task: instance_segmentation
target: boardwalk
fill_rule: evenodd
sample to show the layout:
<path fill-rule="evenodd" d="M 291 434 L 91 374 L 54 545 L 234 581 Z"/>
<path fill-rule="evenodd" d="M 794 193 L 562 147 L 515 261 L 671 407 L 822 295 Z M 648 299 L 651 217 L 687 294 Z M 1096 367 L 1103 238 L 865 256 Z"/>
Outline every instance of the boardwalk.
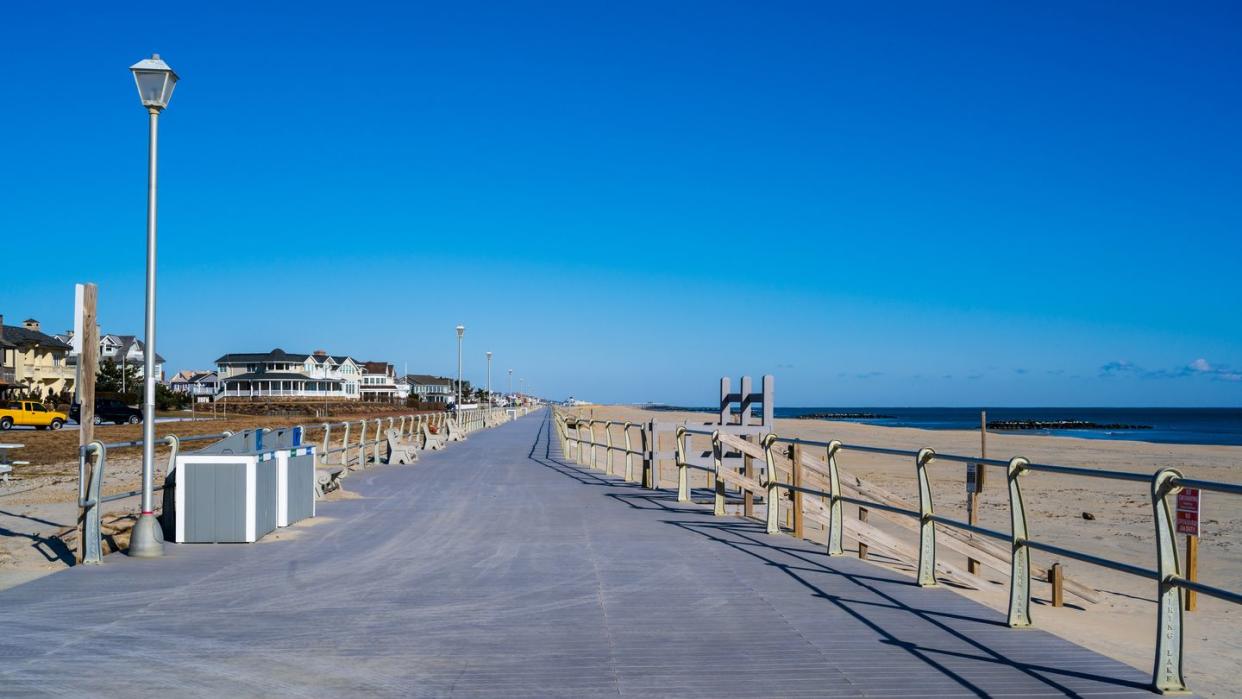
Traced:
<path fill-rule="evenodd" d="M 248 545 L 170 547 L 170 557 L 150 562 L 111 555 L 101 567 L 78 567 L 0 594 L 0 694 L 183 695 L 215 696 L 380 694 L 426 696 L 916 696 L 1145 694 L 1146 674 L 1036 630 L 1009 630 L 1000 615 L 946 590 L 917 589 L 909 579 L 854 559 L 827 559 L 818 547 L 764 534 L 760 525 L 733 518 L 713 518 L 705 507 L 680 505 L 666 492 L 652 493 L 563 463 L 541 415 L 483 432 L 411 466 L 381 467 L 352 477 L 347 485 L 362 498 L 327 503 L 316 525 L 296 528 L 293 539 Z"/>

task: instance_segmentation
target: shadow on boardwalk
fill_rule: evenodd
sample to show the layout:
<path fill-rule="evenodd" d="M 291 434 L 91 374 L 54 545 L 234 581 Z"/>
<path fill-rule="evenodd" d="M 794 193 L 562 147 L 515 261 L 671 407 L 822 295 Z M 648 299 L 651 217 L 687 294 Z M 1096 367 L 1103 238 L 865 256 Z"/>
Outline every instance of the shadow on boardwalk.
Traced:
<path fill-rule="evenodd" d="M 1114 687 L 1127 693 L 1151 691 L 1149 682 L 1048 664 L 1022 661 L 975 639 L 975 628 L 1002 629 L 1016 635 L 1031 634 L 1031 630 L 1011 629 L 991 610 L 975 603 L 948 605 L 948 609 L 934 607 L 945 600 L 944 595 L 929 595 L 913 581 L 857 560 L 833 558 L 805 542 L 768 536 L 762 523 L 739 517 L 716 518 L 707 506 L 678 502 L 674 492 L 648 489 L 612 476 L 604 475 L 560 458 L 554 439 L 536 440 L 529 456 L 534 462 L 584 485 L 609 489 L 603 496 L 637 510 L 646 510 L 662 516 L 683 515 L 687 518 L 662 518 L 659 522 L 696 535 L 757 560 L 801 586 L 814 598 L 827 602 L 877 634 L 884 645 L 898 649 L 959 685 L 964 691 L 979 696 L 992 695 L 945 662 L 946 658 L 1014 670 L 1046 687 L 1046 692 L 1081 697 L 1079 691 L 1059 680 L 1066 677 Z M 962 644 L 967 650 L 952 650 L 902 639 L 901 632 L 913 619 L 932 626 L 939 633 Z M 860 595 L 849 596 L 826 589 L 825 576 L 855 586 Z M 875 621 L 874 609 L 900 613 L 884 623 Z M 710 499 L 715 494 L 705 489 L 692 491 L 691 502 Z M 902 598 L 908 593 L 924 593 L 925 605 L 916 605 Z M 730 494 L 729 504 L 739 504 L 742 498 Z M 859 572 L 865 565 L 871 572 Z M 1101 692 L 1097 685 L 1091 695 Z"/>

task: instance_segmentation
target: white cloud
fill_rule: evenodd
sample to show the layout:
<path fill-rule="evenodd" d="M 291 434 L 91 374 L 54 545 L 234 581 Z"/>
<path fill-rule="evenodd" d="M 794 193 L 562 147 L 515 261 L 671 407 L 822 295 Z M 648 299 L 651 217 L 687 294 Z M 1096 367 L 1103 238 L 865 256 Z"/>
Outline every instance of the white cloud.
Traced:
<path fill-rule="evenodd" d="M 1213 369 L 1212 365 L 1204 358 L 1198 358 L 1191 362 L 1188 366 L 1189 369 L 1195 372 L 1202 373 L 1211 372 Z"/>

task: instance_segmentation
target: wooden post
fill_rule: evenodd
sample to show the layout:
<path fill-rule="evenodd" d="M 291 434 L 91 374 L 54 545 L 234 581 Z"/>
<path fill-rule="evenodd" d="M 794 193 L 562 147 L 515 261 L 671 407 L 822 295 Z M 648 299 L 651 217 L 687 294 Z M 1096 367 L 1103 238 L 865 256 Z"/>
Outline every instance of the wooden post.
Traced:
<path fill-rule="evenodd" d="M 1048 580 L 1052 588 L 1052 606 L 1057 607 L 1063 606 L 1063 596 L 1064 574 L 1061 564 L 1059 562 L 1053 564 L 1048 571 Z"/>
<path fill-rule="evenodd" d="M 81 354 L 78 358 L 80 384 L 77 391 L 79 398 L 79 442 L 81 448 L 93 441 L 95 389 L 99 343 L 96 315 L 97 299 L 97 286 L 91 282 L 83 285 Z M 78 552 L 79 560 L 83 560 L 86 554 L 85 519 L 85 509 L 80 507 L 78 522 Z M 80 491 L 93 476 L 92 462 L 88 459 L 84 471 L 81 475 L 84 480 L 80 487 Z"/>
<path fill-rule="evenodd" d="M 804 538 L 804 524 L 802 508 L 803 493 L 795 489 L 792 495 L 792 501 L 793 533 L 795 538 L 800 540 Z M 790 456 L 792 464 L 792 484 L 796 487 L 802 487 L 802 453 L 800 444 L 795 443 L 790 446 Z"/>
<path fill-rule="evenodd" d="M 967 515 L 968 523 L 977 526 L 978 522 L 979 490 L 979 479 L 984 469 L 983 464 L 967 464 Z M 981 562 L 968 556 L 967 561 L 967 568 L 969 573 L 976 575 L 980 573 Z M 971 532 L 969 538 L 974 538 Z"/>
<path fill-rule="evenodd" d="M 1187 535 L 1186 546 L 1186 558 L 1187 580 L 1194 582 L 1197 581 L 1198 555 L 1198 549 L 1199 537 L 1194 535 Z M 1184 598 L 1186 611 L 1195 611 L 1197 607 L 1197 592 L 1193 590 L 1185 590 Z"/>
<path fill-rule="evenodd" d="M 866 559 L 868 555 L 868 546 L 860 540 L 858 544 L 858 555 L 860 559 Z M 860 522 L 867 522 L 868 514 L 868 510 L 863 507 L 858 507 L 858 518 Z"/>
<path fill-rule="evenodd" d="M 967 466 L 974 469 L 974 487 L 969 489 L 967 493 L 967 504 L 968 524 L 978 526 L 979 495 L 982 491 L 986 472 L 986 467 L 982 464 L 975 464 Z M 987 424 L 986 411 L 981 411 L 981 458 L 985 459 L 987 454 L 986 442 L 987 434 Z M 981 562 L 968 556 L 967 563 L 968 572 L 977 575 L 981 573 Z M 970 538 L 975 537 L 972 531 Z"/>
<path fill-rule="evenodd" d="M 981 411 L 981 459 L 987 459 L 987 415 L 986 411 Z M 986 474 L 984 469 L 980 467 L 979 471 L 976 475 L 977 479 L 977 491 L 982 493 Z"/>

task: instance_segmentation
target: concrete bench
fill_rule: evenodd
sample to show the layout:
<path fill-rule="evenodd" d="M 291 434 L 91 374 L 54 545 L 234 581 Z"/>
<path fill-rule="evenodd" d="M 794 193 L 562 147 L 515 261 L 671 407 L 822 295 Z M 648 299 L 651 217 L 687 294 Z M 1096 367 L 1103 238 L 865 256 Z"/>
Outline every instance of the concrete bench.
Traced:
<path fill-rule="evenodd" d="M 390 428 L 385 431 L 387 451 L 387 464 L 411 464 L 418 460 L 417 450 L 413 444 L 402 442 L 400 438 L 402 434 L 396 429 Z"/>
<path fill-rule="evenodd" d="M 454 419 L 450 418 L 445 421 L 445 427 L 447 435 L 447 441 L 466 441 L 466 436 Z"/>
<path fill-rule="evenodd" d="M 423 441 L 422 448 L 425 450 L 437 450 L 443 448 L 445 444 L 445 440 L 443 435 L 435 434 L 431 432 L 427 424 L 423 423 L 420 427 L 420 433 Z"/>
<path fill-rule="evenodd" d="M 317 497 L 322 497 L 328 493 L 342 487 L 341 481 L 348 475 L 350 469 L 342 465 L 327 465 L 316 470 L 316 491 Z"/>

